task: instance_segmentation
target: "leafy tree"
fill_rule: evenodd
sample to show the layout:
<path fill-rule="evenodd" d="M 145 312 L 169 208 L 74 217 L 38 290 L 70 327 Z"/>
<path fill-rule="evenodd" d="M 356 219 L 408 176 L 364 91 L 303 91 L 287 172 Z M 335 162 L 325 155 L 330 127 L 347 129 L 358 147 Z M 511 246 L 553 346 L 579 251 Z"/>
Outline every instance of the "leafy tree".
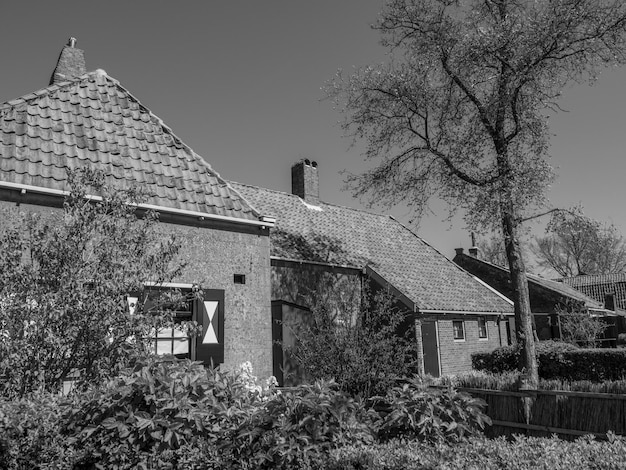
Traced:
<path fill-rule="evenodd" d="M 63 210 L 49 214 L 6 211 L 2 216 L 5 221 L 0 237 L 0 394 L 9 397 L 23 396 L 37 390 L 58 391 L 61 381 L 78 376 L 81 383 L 96 383 L 112 375 L 134 357 L 146 352 L 155 328 L 164 325 L 171 317 L 158 300 L 153 311 L 146 311 L 140 304 L 131 315 L 127 299 L 129 293 L 143 291 L 146 281 L 159 282 L 171 280 L 182 268 L 175 261 L 179 245 L 174 239 L 162 237 L 156 230 L 157 216 L 150 212 L 138 219 L 134 204 L 142 199 L 138 190 L 116 191 L 107 186 L 101 173 L 85 170 L 68 174 L 70 192 L 64 203 Z M 174 296 L 165 299 L 173 306 L 180 300 Z M 100 199 L 89 198 L 86 194 L 100 194 Z"/>
<path fill-rule="evenodd" d="M 483 260 L 498 266 L 505 267 L 507 263 L 506 253 L 504 248 L 503 237 L 499 234 L 495 234 L 486 240 L 482 240 L 477 243 L 479 258 Z"/>
<path fill-rule="evenodd" d="M 626 242 L 614 225 L 603 225 L 599 222 L 583 215 L 581 207 L 577 207 L 567 211 L 558 211 L 554 213 L 546 229 L 546 236 L 535 238 L 534 251 L 541 266 L 553 269 L 560 275 L 566 277 L 588 274 L 608 274 L 621 272 L 626 269 Z"/>
<path fill-rule="evenodd" d="M 311 321 L 293 327 L 297 340 L 295 346 L 287 348 L 287 353 L 293 357 L 304 371 L 308 380 L 335 380 L 342 390 L 354 396 L 370 397 L 383 394 L 399 379 L 412 375 L 416 369 L 415 332 L 413 325 L 407 323 L 405 312 L 395 306 L 393 296 L 383 291 L 376 294 L 368 293 L 364 295 L 358 312 L 353 308 L 336 308 L 341 302 L 342 295 L 331 292 L 319 297 L 312 297 Z M 339 302 L 328 299 L 339 298 Z"/>
<path fill-rule="evenodd" d="M 345 78 L 340 72 L 327 91 L 346 118 L 343 124 L 345 133 L 366 141 L 365 157 L 379 163 L 361 174 L 348 177 L 348 182 L 357 196 L 367 196 L 371 202 L 384 204 L 409 203 L 419 215 L 431 197 L 436 196 L 448 202 L 452 211 L 463 209 L 469 226 L 501 230 L 511 277 L 518 339 L 524 345 L 521 366 L 526 369 L 525 383 L 533 387 L 538 379 L 525 265 L 520 245 L 521 226 L 545 200 L 545 192 L 554 173 L 547 161 L 549 136 L 547 118 L 548 111 L 558 109 L 557 102 L 563 88 L 571 83 L 593 80 L 598 68 L 625 62 L 626 5 L 620 0 L 561 0 L 545 1 L 501 0 L 389 0 L 375 26 L 382 33 L 382 44 L 390 49 L 389 63 L 364 68 Z"/>

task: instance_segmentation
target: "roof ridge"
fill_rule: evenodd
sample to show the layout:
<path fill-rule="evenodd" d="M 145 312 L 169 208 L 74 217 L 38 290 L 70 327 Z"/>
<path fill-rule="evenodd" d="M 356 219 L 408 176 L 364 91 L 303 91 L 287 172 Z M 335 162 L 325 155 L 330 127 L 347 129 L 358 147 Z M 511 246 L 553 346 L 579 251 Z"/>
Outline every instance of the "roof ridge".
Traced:
<path fill-rule="evenodd" d="M 568 287 L 573 290 L 582 297 L 586 298 L 585 302 L 592 301 L 600 305 L 600 303 L 591 297 L 580 291 L 579 291 L 567 283 L 557 280 L 553 280 L 545 278 L 536 274 L 525 271 L 526 276 L 528 280 L 540 285 L 544 282 L 543 286 L 553 289 L 557 286 L 562 286 L 566 292 Z M 470 255 L 462 254 L 462 256 L 468 257 L 476 261 L 497 269 L 506 273 L 510 273 L 510 269 Z M 551 284 L 555 284 L 556 286 L 550 287 Z"/>
<path fill-rule="evenodd" d="M 261 214 L 217 172 L 213 169 L 211 165 L 188 145 L 157 115 L 116 79 L 110 76 L 103 69 L 97 69 L 70 79 L 50 85 L 34 92 L 29 93 L 0 105 L 0 119 L 6 118 L 9 113 L 19 113 L 25 108 L 38 107 L 41 102 L 47 99 L 56 100 L 64 93 L 77 94 L 80 87 L 96 88 L 103 86 L 108 89 L 100 93 L 118 94 L 143 115 L 152 126 L 165 136 L 179 158 L 187 160 L 200 173 L 204 173 L 209 180 L 212 187 L 219 188 L 217 192 L 226 194 L 231 203 L 223 206 L 218 205 L 222 211 L 236 211 L 237 215 L 230 215 L 234 218 L 254 219 L 260 220 Z"/>
<path fill-rule="evenodd" d="M 258 219 L 262 214 L 237 191 L 229 184 L 228 180 L 224 178 L 201 156 L 197 153 L 176 134 L 170 127 L 165 124 L 163 120 L 146 106 L 142 104 L 140 100 L 135 96 L 118 81 L 113 79 L 115 83 L 122 91 L 126 93 L 142 108 L 152 117 L 156 119 L 161 127 L 177 142 L 186 149 L 199 164 L 205 167 L 217 178 L 219 183 L 228 187 L 236 193 L 250 208 Z M 111 78 L 106 73 L 105 74 L 106 78 Z"/>
<path fill-rule="evenodd" d="M 311 205 L 319 205 L 321 204 L 332 207 L 349 210 L 383 218 L 389 218 L 396 219 L 390 214 L 385 214 L 376 212 L 372 212 L 365 209 L 361 209 L 334 203 L 330 203 L 325 201 L 319 200 L 318 202 Z M 288 196 L 304 200 L 298 196 L 294 194 L 284 191 L 248 184 L 230 180 L 232 183 L 251 188 L 263 190 Z"/>
<path fill-rule="evenodd" d="M 27 102 L 28 102 L 70 86 L 79 81 L 85 80 L 91 75 L 104 72 L 104 76 L 109 76 L 101 69 L 97 69 L 97 70 L 89 72 L 70 80 L 66 80 L 49 85 L 32 92 L 27 93 L 16 98 L 0 103 L 0 113 L 6 110 Z"/>

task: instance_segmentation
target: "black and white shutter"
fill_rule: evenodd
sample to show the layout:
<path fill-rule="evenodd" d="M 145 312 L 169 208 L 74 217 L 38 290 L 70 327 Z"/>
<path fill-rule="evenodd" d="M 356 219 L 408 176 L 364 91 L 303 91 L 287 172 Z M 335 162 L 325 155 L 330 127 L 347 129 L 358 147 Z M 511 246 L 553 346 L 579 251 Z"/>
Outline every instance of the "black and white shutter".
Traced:
<path fill-rule="evenodd" d="M 206 366 L 212 363 L 216 366 L 224 362 L 224 291 L 205 289 L 203 292 L 203 299 L 197 301 L 197 316 L 196 320 L 202 328 L 202 332 L 196 341 L 196 355 L 195 360 L 204 362 Z"/>

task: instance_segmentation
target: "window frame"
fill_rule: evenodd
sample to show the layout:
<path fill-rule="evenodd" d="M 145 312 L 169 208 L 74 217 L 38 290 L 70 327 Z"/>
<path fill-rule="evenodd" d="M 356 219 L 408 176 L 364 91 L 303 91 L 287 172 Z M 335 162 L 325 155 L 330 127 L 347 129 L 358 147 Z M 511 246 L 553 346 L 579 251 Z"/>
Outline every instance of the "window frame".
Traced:
<path fill-rule="evenodd" d="M 488 321 L 486 316 L 481 316 L 477 318 L 478 332 L 478 337 L 479 341 L 489 341 Z M 485 336 L 481 335 L 482 331 L 481 326 L 481 320 L 485 323 L 483 324 L 484 330 L 484 335 Z"/>
<path fill-rule="evenodd" d="M 465 321 L 463 320 L 452 320 L 453 338 L 454 342 L 465 342 L 466 340 L 466 334 Z M 457 337 L 457 328 L 455 328 L 455 323 L 460 323 L 461 325 L 461 329 L 462 335 L 461 337 Z"/>

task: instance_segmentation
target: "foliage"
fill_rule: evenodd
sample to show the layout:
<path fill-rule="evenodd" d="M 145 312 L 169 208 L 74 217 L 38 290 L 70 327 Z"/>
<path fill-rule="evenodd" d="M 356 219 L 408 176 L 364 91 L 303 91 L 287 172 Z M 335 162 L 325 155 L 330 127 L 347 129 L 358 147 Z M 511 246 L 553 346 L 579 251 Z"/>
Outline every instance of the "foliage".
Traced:
<path fill-rule="evenodd" d="M 529 384 L 538 381 L 526 271 L 520 245 L 523 221 L 536 216 L 532 212 L 545 203 L 545 194 L 554 173 L 547 160 L 549 135 L 547 109 L 558 110 L 557 102 L 562 90 L 569 84 L 593 79 L 599 68 L 626 63 L 626 5 L 620 0 L 561 0 L 554 2 L 499 0 L 469 0 L 464 2 L 444 0 L 389 0 L 375 26 L 382 33 L 382 45 L 390 49 L 389 62 L 359 70 L 349 77 L 338 76 L 327 91 L 345 117 L 344 132 L 366 142 L 365 158 L 379 162 L 361 175 L 348 176 L 348 182 L 356 196 L 367 196 L 372 203 L 394 204 L 400 202 L 408 204 L 420 215 L 433 196 L 447 201 L 451 212 L 464 209 L 469 227 L 501 230 L 510 271 L 518 339 L 523 344 L 522 357 Z"/>
<path fill-rule="evenodd" d="M 473 369 L 481 371 L 487 371 L 496 374 L 516 371 L 518 367 L 521 347 L 519 344 L 514 344 L 497 348 L 490 352 L 480 352 L 472 354 L 472 365 Z M 554 366 L 554 362 L 562 358 L 561 354 L 565 351 L 576 350 L 576 346 L 566 342 L 548 340 L 550 341 L 541 341 L 536 344 L 538 361 L 539 374 L 541 378 Z"/>
<path fill-rule="evenodd" d="M 470 436 L 478 434 L 487 425 L 491 425 L 491 421 L 484 411 L 486 404 L 482 399 L 473 398 L 468 394 L 458 392 L 451 388 L 440 390 L 429 389 L 421 380 L 415 379 L 390 390 L 386 397 L 381 397 L 378 406 L 384 410 L 381 418 L 376 425 L 379 438 L 383 441 L 398 437 L 409 439 L 416 439 L 432 442 L 444 441 L 449 442 L 456 442 Z"/>
<path fill-rule="evenodd" d="M 65 432 L 75 437 L 77 447 L 85 450 L 86 458 L 106 467 L 117 466 L 134 468 L 140 464 L 160 464 L 162 452 L 176 458 L 181 455 L 178 449 L 201 445 L 205 447 L 204 459 L 223 459 L 218 450 L 233 439 L 239 426 L 249 417 L 251 411 L 267 393 L 251 377 L 248 366 L 233 372 L 222 372 L 217 369 L 206 369 L 202 364 L 169 356 L 149 356 L 126 370 L 100 390 L 78 396 L 72 409 L 64 416 Z"/>
<path fill-rule="evenodd" d="M 23 399 L 11 401 L 0 400 L 0 468 L 7 469 L 29 469 L 42 468 L 46 463 L 48 468 L 72 468 L 72 464 L 80 452 L 71 446 L 71 440 L 59 432 L 61 417 L 67 405 L 63 399 L 57 395 L 43 393 L 32 396 L 28 399 Z"/>
<path fill-rule="evenodd" d="M 538 259 L 541 266 L 553 269 L 560 275 L 566 277 L 589 274 L 608 274 L 622 272 L 626 267 L 626 243 L 614 225 L 604 225 L 584 215 L 581 207 L 576 207 L 566 211 L 558 211 L 554 212 L 546 229 L 546 236 L 535 238 L 534 252 Z"/>
<path fill-rule="evenodd" d="M 415 367 L 416 355 L 414 337 L 414 325 L 406 320 L 406 313 L 395 304 L 394 296 L 383 291 L 373 294 L 369 291 L 364 295 L 358 311 L 348 306 L 337 308 L 337 302 L 333 301 L 334 296 L 326 292 L 323 297 L 311 296 L 312 307 L 311 323 L 301 325 L 294 329 L 297 339 L 296 346 L 287 349 L 305 371 L 308 378 L 312 380 L 335 380 L 341 390 L 353 396 L 368 397 L 383 393 L 400 379 L 411 375 Z"/>
<path fill-rule="evenodd" d="M 372 446 L 349 446 L 333 451 L 324 467 L 329 470 L 410 470 L 444 468 L 449 470 L 480 469 L 524 470 L 536 469 L 545 470 L 568 470 L 574 468 L 590 468 L 606 470 L 615 470 L 621 468 L 626 460 L 626 438 L 610 435 L 608 441 L 595 441 L 590 437 L 583 437 L 573 442 L 562 441 L 557 438 L 534 438 L 518 436 L 509 442 L 503 438 L 489 439 L 482 437 L 472 437 L 468 441 L 454 444 L 442 443 L 434 445 L 428 443 L 396 441 Z"/>
<path fill-rule="evenodd" d="M 554 367 L 544 377 L 548 379 L 555 378 L 573 381 L 584 380 L 588 380 L 592 382 L 602 382 L 608 380 L 621 380 L 626 378 L 626 350 L 622 349 L 580 349 L 571 351 L 564 352 L 562 356 L 562 361 L 554 365 Z"/>
<path fill-rule="evenodd" d="M 160 282 L 170 280 L 181 268 L 175 262 L 178 246 L 174 239 L 161 237 L 156 231 L 157 215 L 150 212 L 138 219 L 134 204 L 141 201 L 142 195 L 138 190 L 116 191 L 106 185 L 102 173 L 85 170 L 68 173 L 70 192 L 65 201 L 63 210 L 49 214 L 7 212 L 3 215 L 8 221 L 0 232 L 0 378 L 0 396 L 21 397 L 40 389 L 57 392 L 63 380 L 78 376 L 78 382 L 95 383 L 112 376 L 132 358 L 146 351 L 154 327 L 167 323 L 167 312 L 145 312 L 138 308 L 134 316 L 130 314 L 126 298 L 127 293 L 143 291 L 146 281 Z M 100 194 L 101 199 L 87 198 L 88 194 Z"/>
<path fill-rule="evenodd" d="M 518 369 L 520 347 L 516 344 L 504 346 L 495 349 L 490 352 L 479 352 L 471 354 L 472 364 L 472 368 L 479 371 L 487 371 L 495 374 L 514 371 Z"/>
<path fill-rule="evenodd" d="M 480 255 L 480 259 L 488 262 L 497 266 L 506 267 L 508 264 L 505 248 L 501 234 L 496 234 L 491 236 L 488 240 L 482 240 L 478 242 L 478 246 Z"/>
<path fill-rule="evenodd" d="M 555 379 L 569 381 L 580 381 L 601 382 L 609 380 L 623 380 L 626 376 L 626 349 L 580 349 L 569 343 L 554 341 L 538 342 L 539 375 L 544 379 Z M 513 345 L 496 349 L 490 353 L 472 353 L 472 364 L 474 369 L 498 374 L 515 370 L 512 366 L 519 349 Z"/>
<path fill-rule="evenodd" d="M 560 327 L 563 340 L 581 347 L 592 348 L 597 347 L 599 338 L 602 338 L 607 326 L 605 321 L 600 318 L 592 316 L 586 309 L 582 309 L 563 307 L 557 306 L 557 313 L 559 316 Z"/>
<path fill-rule="evenodd" d="M 471 371 L 471 372 L 460 374 L 453 376 L 445 376 L 432 380 L 431 384 L 437 386 L 444 386 L 458 388 L 468 388 L 513 391 L 518 390 L 520 375 L 518 371 L 501 373 L 496 374 L 482 371 Z M 594 382 L 587 380 L 570 381 L 556 378 L 550 379 L 540 379 L 538 390 L 553 390 L 617 394 L 626 394 L 626 380 L 606 380 L 602 382 Z"/>
<path fill-rule="evenodd" d="M 346 445 L 373 442 L 373 437 L 368 424 L 369 419 L 363 405 L 339 391 L 339 387 L 333 382 L 319 381 L 312 385 L 302 385 L 286 392 L 275 395 L 252 415 L 250 421 L 245 423 L 238 434 L 233 453 L 236 461 L 246 461 L 252 468 L 265 469 L 289 469 L 304 466 L 316 466 L 330 450 Z"/>

